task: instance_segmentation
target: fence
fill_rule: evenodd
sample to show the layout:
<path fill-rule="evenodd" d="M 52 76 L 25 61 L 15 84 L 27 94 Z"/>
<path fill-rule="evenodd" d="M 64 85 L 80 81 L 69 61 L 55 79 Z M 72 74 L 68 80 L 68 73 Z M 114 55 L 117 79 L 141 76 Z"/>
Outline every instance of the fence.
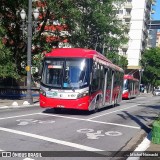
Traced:
<path fill-rule="evenodd" d="M 0 98 L 11 98 L 9 99 L 19 98 L 17 99 L 25 98 L 27 93 L 27 87 L 25 86 L 26 87 L 20 86 L 14 86 L 16 87 L 12 86 L 6 86 L 8 87 L 4 86 L 1 86 L 0 89 Z M 32 87 L 32 96 L 39 96 L 39 88 L 37 87 Z"/>

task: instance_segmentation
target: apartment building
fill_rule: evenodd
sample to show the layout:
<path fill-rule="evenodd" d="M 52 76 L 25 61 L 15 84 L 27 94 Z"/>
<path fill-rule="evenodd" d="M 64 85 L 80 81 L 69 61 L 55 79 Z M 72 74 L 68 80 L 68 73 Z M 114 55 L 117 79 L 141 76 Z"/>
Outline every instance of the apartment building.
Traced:
<path fill-rule="evenodd" d="M 156 37 L 156 46 L 159 47 L 160 47 L 160 32 L 158 30 Z"/>
<path fill-rule="evenodd" d="M 147 26 L 150 22 L 151 14 L 153 13 L 152 10 L 152 5 L 155 5 L 155 0 L 126 0 L 126 2 L 124 2 L 119 10 L 118 17 L 127 25 L 129 29 L 128 32 L 129 40 L 127 44 L 123 45 L 119 51 L 119 54 L 126 56 L 128 60 L 128 68 L 127 72 L 133 72 L 141 70 L 141 66 L 140 61 L 142 55 L 144 51 L 147 46 L 148 38 L 148 31 Z"/>

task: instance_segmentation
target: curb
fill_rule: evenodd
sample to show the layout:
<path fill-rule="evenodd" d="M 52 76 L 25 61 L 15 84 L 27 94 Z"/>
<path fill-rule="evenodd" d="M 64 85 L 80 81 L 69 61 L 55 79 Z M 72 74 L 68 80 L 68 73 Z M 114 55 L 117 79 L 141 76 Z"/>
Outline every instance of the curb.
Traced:
<path fill-rule="evenodd" d="M 136 148 L 133 152 L 134 152 L 138 151 L 143 152 L 147 150 L 148 147 L 149 149 L 151 142 L 151 130 L 149 134 L 147 135 L 149 136 L 146 136 L 143 140 Z M 140 160 L 140 156 L 135 157 L 131 157 L 131 156 L 126 159 L 128 160 Z"/>
<path fill-rule="evenodd" d="M 14 109 L 23 108 L 28 108 L 26 107 L 30 108 L 28 107 L 34 107 L 39 105 L 39 102 L 31 105 L 30 104 L 24 105 L 18 105 L 4 106 L 0 106 L 0 110 L 3 109 L 13 109 L 16 108 Z"/>
<path fill-rule="evenodd" d="M 146 151 L 149 146 L 150 146 L 151 142 L 150 137 L 151 133 L 151 129 L 148 130 L 148 133 L 146 133 L 142 128 L 137 134 L 137 135 L 133 137 L 127 142 L 125 146 L 121 148 L 122 149 L 118 151 L 117 154 L 118 156 L 118 153 L 123 152 L 128 152 L 126 151 L 132 152 L 136 152 L 137 150 L 142 152 Z M 141 158 L 139 157 L 116 157 L 115 155 L 116 159 L 117 160 L 138 160 Z M 144 143 L 148 144 L 144 147 L 141 146 L 145 146 L 142 144 Z"/>

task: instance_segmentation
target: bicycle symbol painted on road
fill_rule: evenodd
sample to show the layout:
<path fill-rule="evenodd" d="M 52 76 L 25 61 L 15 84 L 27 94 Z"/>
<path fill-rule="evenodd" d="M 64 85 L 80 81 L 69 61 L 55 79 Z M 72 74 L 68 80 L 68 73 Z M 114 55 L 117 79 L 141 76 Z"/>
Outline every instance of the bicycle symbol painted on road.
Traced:
<path fill-rule="evenodd" d="M 88 139 L 99 139 L 100 137 L 108 135 L 109 136 L 120 136 L 123 134 L 121 132 L 115 131 L 108 131 L 103 134 L 103 132 L 102 134 L 103 130 L 97 130 L 96 132 L 92 129 L 88 129 L 84 128 L 86 129 L 80 129 L 76 131 L 79 133 L 85 133 L 86 134 Z"/>
<path fill-rule="evenodd" d="M 53 123 L 56 121 L 44 121 L 33 119 L 20 119 L 15 121 L 21 122 L 18 124 L 17 125 L 25 126 L 23 125 L 34 124 L 38 124 L 36 123 L 43 124 Z"/>

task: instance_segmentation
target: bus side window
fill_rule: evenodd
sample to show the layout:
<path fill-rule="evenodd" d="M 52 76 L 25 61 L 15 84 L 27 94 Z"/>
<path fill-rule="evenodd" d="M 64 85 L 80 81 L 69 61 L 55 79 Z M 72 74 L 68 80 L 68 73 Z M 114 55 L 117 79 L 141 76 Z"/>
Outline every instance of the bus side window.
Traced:
<path fill-rule="evenodd" d="M 114 87 L 116 87 L 118 83 L 118 72 L 116 70 L 114 73 Z"/>
<path fill-rule="evenodd" d="M 107 90 L 111 89 L 112 77 L 112 70 L 110 68 L 108 71 L 108 75 L 107 78 L 108 76 L 107 80 L 107 84 L 106 89 L 109 89 Z"/>
<path fill-rule="evenodd" d="M 105 73 L 104 66 L 102 64 L 100 67 L 100 87 L 103 91 L 105 79 Z"/>
<path fill-rule="evenodd" d="M 94 63 L 92 71 L 93 75 L 92 77 L 91 88 L 92 92 L 93 92 L 99 89 L 99 88 L 100 82 L 99 84 L 100 79 L 100 75 L 99 68 L 100 68 L 98 64 L 96 63 Z"/>

